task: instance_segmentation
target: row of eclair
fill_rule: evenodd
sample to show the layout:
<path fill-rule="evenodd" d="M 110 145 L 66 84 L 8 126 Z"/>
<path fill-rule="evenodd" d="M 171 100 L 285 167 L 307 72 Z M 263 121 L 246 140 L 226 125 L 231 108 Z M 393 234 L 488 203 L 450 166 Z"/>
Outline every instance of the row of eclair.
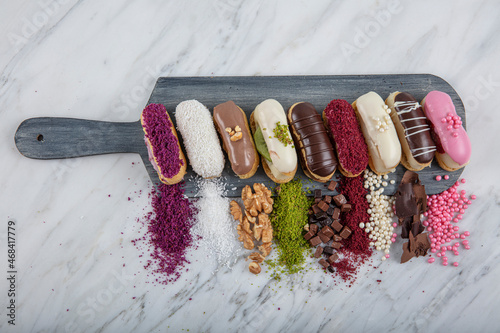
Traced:
<path fill-rule="evenodd" d="M 305 102 L 293 104 L 286 113 L 278 100 L 268 99 L 256 106 L 248 122 L 245 112 L 232 101 L 225 102 L 214 107 L 213 114 L 202 104 L 194 99 L 182 102 L 176 107 L 175 117 L 192 170 L 204 178 L 212 178 L 221 176 L 225 162 L 217 132 L 222 140 L 222 147 L 226 152 L 233 171 L 242 179 L 252 177 L 258 169 L 260 156 L 265 173 L 276 183 L 285 183 L 294 178 L 299 160 L 305 174 L 314 181 L 327 182 L 338 168 L 343 175 L 350 177 L 359 176 L 368 166 L 379 175 L 389 173 L 401 162 L 407 169 L 417 171 L 429 166 L 434 157 L 444 170 L 453 171 L 463 167 L 469 162 L 471 151 L 470 141 L 449 95 L 439 91 L 430 91 L 420 104 L 411 94 L 404 92 L 395 92 L 389 95 L 385 101 L 375 92 L 364 94 L 351 104 L 341 99 L 332 100 L 320 115 L 312 104 Z M 172 184 L 180 182 L 186 172 L 187 162 L 180 145 L 176 131 L 165 107 L 160 104 L 150 104 L 144 109 L 141 118 L 150 159 L 162 182 Z"/>

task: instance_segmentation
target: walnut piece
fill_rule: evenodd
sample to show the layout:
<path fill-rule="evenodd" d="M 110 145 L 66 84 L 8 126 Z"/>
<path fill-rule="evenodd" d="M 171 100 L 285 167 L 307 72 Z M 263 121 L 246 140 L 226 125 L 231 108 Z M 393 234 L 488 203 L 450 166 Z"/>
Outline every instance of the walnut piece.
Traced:
<path fill-rule="evenodd" d="M 258 246 L 259 251 L 261 252 L 264 257 L 267 257 L 270 253 L 272 249 L 271 244 L 271 242 L 267 242 L 269 243 L 264 243 L 260 246 Z"/>
<path fill-rule="evenodd" d="M 230 140 L 234 142 L 239 140 L 242 139 L 242 132 L 236 132 L 235 134 L 231 135 Z"/>
<path fill-rule="evenodd" d="M 259 264 L 256 262 L 251 262 L 249 265 L 249 271 L 254 274 L 259 274 L 261 272 L 261 268 Z"/>
<path fill-rule="evenodd" d="M 234 200 L 233 199 L 230 203 L 230 211 L 234 219 L 238 221 L 242 222 L 242 213 L 241 208 L 238 203 Z"/>
<path fill-rule="evenodd" d="M 265 257 L 261 255 L 261 254 L 257 252 L 252 252 L 248 257 L 248 259 L 252 260 L 258 263 L 262 263 L 265 259 Z"/>
<path fill-rule="evenodd" d="M 235 131 L 237 132 L 241 132 L 241 130 L 240 126 L 236 125 L 235 127 Z"/>
<path fill-rule="evenodd" d="M 254 249 L 255 246 L 252 237 L 252 235 L 245 231 L 240 223 L 237 227 L 237 231 L 239 236 L 239 241 L 243 242 L 243 244 L 244 248 L 250 250 Z"/>

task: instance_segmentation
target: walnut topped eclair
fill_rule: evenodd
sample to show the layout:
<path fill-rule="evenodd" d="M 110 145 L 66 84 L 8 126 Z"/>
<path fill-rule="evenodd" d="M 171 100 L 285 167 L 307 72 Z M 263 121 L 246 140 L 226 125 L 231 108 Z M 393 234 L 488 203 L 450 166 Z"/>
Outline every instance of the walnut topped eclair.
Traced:
<path fill-rule="evenodd" d="M 252 177 L 258 169 L 259 163 L 259 159 L 251 133 L 248 124 L 246 115 L 243 110 L 232 101 L 228 101 L 214 107 L 213 114 L 214 123 L 217 130 L 222 139 L 223 148 L 227 153 L 232 169 L 239 178 L 244 179 Z"/>

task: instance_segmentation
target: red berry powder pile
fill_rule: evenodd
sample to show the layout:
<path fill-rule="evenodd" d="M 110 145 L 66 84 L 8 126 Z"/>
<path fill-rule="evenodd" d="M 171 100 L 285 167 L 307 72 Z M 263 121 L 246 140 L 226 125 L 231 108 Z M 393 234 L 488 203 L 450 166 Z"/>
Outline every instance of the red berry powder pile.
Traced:
<path fill-rule="evenodd" d="M 146 131 L 145 137 L 150 141 L 156 161 L 164 177 L 171 178 L 177 174 L 184 162 L 179 157 L 179 147 L 177 139 L 172 130 L 173 126 L 171 121 L 167 114 L 167 111 L 164 105 L 160 104 L 149 104 L 144 110 L 142 115 L 143 125 Z"/>
<path fill-rule="evenodd" d="M 331 101 L 325 109 L 325 114 L 328 124 L 329 130 L 336 144 L 343 149 L 337 149 L 339 161 L 343 168 L 353 174 L 358 174 L 364 170 L 368 163 L 368 149 L 362 133 L 353 108 L 347 101 L 341 99 L 337 99 Z"/>
<path fill-rule="evenodd" d="M 344 246 L 339 251 L 343 254 L 343 258 L 330 264 L 336 269 L 336 275 L 340 277 L 343 281 L 351 283 L 356 280 L 356 275 L 360 266 L 366 262 L 372 254 L 372 249 L 369 245 L 370 241 L 366 232 L 359 227 L 359 223 L 369 221 L 370 216 L 367 212 L 369 205 L 366 199 L 366 190 L 363 185 L 363 175 L 351 178 L 347 177 L 343 177 L 339 182 L 339 186 L 338 191 L 345 196 L 348 201 L 352 206 L 351 211 L 344 213 L 342 217 L 343 225 L 348 226 L 352 231 L 351 236 L 343 241 Z"/>
<path fill-rule="evenodd" d="M 153 211 L 146 214 L 147 232 L 143 237 L 131 241 L 138 249 L 144 244 L 150 253 L 150 258 L 144 268 L 152 270 L 155 275 L 161 275 L 155 280 L 161 284 L 167 284 L 175 281 L 181 276 L 183 266 L 190 263 L 186 258 L 186 250 L 193 244 L 193 240 L 190 231 L 194 221 L 193 217 L 196 211 L 189 199 L 184 197 L 184 189 L 181 188 L 180 184 L 170 185 L 161 184 L 156 192 L 154 188 L 151 194 Z"/>

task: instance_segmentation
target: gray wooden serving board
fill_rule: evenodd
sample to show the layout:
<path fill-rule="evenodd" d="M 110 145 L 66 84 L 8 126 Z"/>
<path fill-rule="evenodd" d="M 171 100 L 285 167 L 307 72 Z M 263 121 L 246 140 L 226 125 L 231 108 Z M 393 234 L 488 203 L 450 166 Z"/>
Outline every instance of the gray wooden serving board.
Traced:
<path fill-rule="evenodd" d="M 463 103 L 454 89 L 442 78 L 429 74 L 399 74 L 395 75 L 354 75 L 306 76 L 222 77 L 162 77 L 158 79 L 148 102 L 164 104 L 175 125 L 174 111 L 177 105 L 184 100 L 196 99 L 205 105 L 212 111 L 215 106 L 231 99 L 247 113 L 247 117 L 262 100 L 273 98 L 280 102 L 286 110 L 296 102 L 305 101 L 312 103 L 320 114 L 332 99 L 344 99 L 351 103 L 360 96 L 370 91 L 375 91 L 384 99 L 393 91 L 405 91 L 411 93 L 418 100 L 423 99 L 431 90 L 440 90 L 450 95 L 465 126 L 465 111 Z M 112 153 L 136 153 L 140 155 L 153 183 L 160 183 L 157 175 L 149 161 L 140 122 L 118 123 L 66 118 L 52 118 L 44 117 L 28 119 L 21 123 L 15 135 L 16 145 L 21 153 L 27 157 L 39 159 L 67 158 Z M 453 172 L 448 172 L 440 168 L 436 161 L 418 173 L 429 194 L 440 193 L 453 185 L 458 179 L 463 169 Z M 271 187 L 276 186 L 264 173 L 261 165 L 254 177 L 244 180 L 239 179 L 232 171 L 226 157 L 226 165 L 222 175 L 229 197 L 239 197 L 244 185 L 262 182 Z M 188 162 L 188 168 L 184 186 L 188 197 L 197 197 L 196 176 L 190 167 Z M 332 193 L 327 190 L 325 184 L 308 180 L 299 165 L 296 177 L 303 179 L 303 189 L 320 189 L 325 193 Z M 393 178 L 397 183 L 386 187 L 384 193 L 390 195 L 394 193 L 405 171 L 404 167 L 400 165 L 389 177 L 388 182 Z M 435 181 L 436 175 L 450 175 L 448 180 Z M 334 181 L 340 176 L 338 172 L 333 176 Z M 139 119 L 141 110 L 137 110 Z M 179 134 L 182 148 L 182 138 Z"/>

